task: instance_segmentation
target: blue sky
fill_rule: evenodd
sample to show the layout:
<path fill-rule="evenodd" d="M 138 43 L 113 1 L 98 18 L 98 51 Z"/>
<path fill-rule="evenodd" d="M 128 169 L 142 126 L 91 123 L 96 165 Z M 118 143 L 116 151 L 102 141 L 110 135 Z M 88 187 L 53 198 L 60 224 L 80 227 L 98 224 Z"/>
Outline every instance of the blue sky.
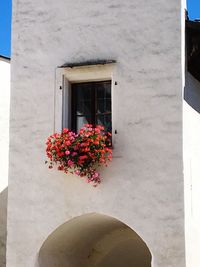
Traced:
<path fill-rule="evenodd" d="M 0 0 L 0 55 L 8 56 L 9 58 L 10 54 L 10 45 L 11 27 L 11 1 L 13 0 Z"/>
<path fill-rule="evenodd" d="M 196 19 L 200 19 L 200 0 L 188 0 L 187 3 L 187 7 L 189 15 L 189 17 L 191 20 Z"/>
<path fill-rule="evenodd" d="M 10 50 L 11 28 L 11 10 L 12 0 L 0 0 L 0 55 L 8 56 L 9 58 L 10 54 Z M 187 7 L 189 13 L 189 17 L 191 20 L 199 18 L 200 20 L 200 0 L 188 0 Z"/>

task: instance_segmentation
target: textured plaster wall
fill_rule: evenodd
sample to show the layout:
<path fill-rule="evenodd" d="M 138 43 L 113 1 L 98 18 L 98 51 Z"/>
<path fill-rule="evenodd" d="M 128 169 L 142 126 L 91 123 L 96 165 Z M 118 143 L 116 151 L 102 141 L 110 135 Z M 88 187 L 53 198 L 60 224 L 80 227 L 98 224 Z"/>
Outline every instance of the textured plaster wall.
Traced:
<path fill-rule="evenodd" d="M 9 141 L 9 124 L 10 102 L 10 62 L 1 58 L 0 59 L 0 149 L 0 192 L 1 192 L 7 187 L 8 183 L 8 161 Z"/>
<path fill-rule="evenodd" d="M 184 166 L 185 188 L 185 211 L 186 247 L 186 254 L 187 266 L 198 267 L 200 260 L 199 250 L 200 244 L 200 232 L 199 228 L 200 222 L 199 199 L 200 183 L 199 175 L 200 171 L 200 145 L 199 141 L 200 129 L 200 84 L 190 73 L 186 73 L 186 82 L 184 98 L 185 98 L 183 109 L 184 113 Z"/>
<path fill-rule="evenodd" d="M 7 222 L 7 196 L 8 174 L 8 162 L 9 140 L 9 116 L 10 104 L 9 106 L 10 100 L 10 63 L 6 60 L 0 58 L 0 266 L 5 267 L 6 261 L 6 234 L 7 228 L 6 230 Z"/>
<path fill-rule="evenodd" d="M 5 267 L 6 265 L 6 246 L 7 228 L 7 202 L 8 190 L 7 188 L 2 191 L 1 190 L 0 197 L 0 265 L 1 267 Z"/>
<path fill-rule="evenodd" d="M 176 0 L 126 1 L 115 0 L 103 1 L 89 0 L 82 1 L 46 0 L 13 0 L 12 92 L 11 103 L 10 164 L 8 209 L 8 228 L 7 267 L 33 267 L 37 260 L 37 254 L 43 242 L 55 228 L 72 218 L 85 213 L 96 212 L 115 217 L 134 229 L 145 241 L 153 254 L 153 267 L 185 267 L 184 250 L 183 178 L 182 161 L 182 111 L 181 96 L 182 92 L 181 75 L 181 2 Z M 115 137 L 114 158 L 111 166 L 102 171 L 103 183 L 95 189 L 80 179 L 47 169 L 44 163 L 45 157 L 45 139 L 54 129 L 54 92 L 55 76 L 55 68 L 66 62 L 76 62 L 94 59 L 114 59 L 118 61 L 113 76 L 118 83 L 113 90 L 113 127 L 119 132 Z"/>

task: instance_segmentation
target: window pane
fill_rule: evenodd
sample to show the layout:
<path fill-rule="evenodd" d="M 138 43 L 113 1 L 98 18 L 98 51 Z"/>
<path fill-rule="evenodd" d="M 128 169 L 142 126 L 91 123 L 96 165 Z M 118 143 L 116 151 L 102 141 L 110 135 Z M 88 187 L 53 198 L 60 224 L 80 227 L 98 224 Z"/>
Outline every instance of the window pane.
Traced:
<path fill-rule="evenodd" d="M 111 112 L 111 82 L 109 81 L 107 82 L 103 82 L 96 84 L 97 97 L 96 102 L 96 111 L 97 115 L 101 113 L 106 113 Z"/>
<path fill-rule="evenodd" d="M 77 102 L 77 106 L 76 115 L 82 115 L 91 113 L 91 101 L 82 100 L 82 101 Z"/>
<path fill-rule="evenodd" d="M 91 116 L 77 116 L 76 119 L 76 125 L 77 133 L 79 131 L 81 127 L 85 124 L 91 123 Z"/>
<path fill-rule="evenodd" d="M 111 81 L 105 81 L 101 82 L 94 82 L 84 83 L 72 84 L 72 101 L 73 99 L 72 108 L 72 129 L 77 132 L 83 125 L 83 124 L 87 123 L 95 125 L 96 124 L 100 124 L 104 126 L 106 131 L 111 131 L 111 124 L 112 126 L 111 119 Z"/>
<path fill-rule="evenodd" d="M 106 112 L 105 111 L 105 103 L 104 99 L 97 99 L 97 114 L 102 113 Z"/>
<path fill-rule="evenodd" d="M 106 131 L 111 132 L 112 132 L 111 116 L 111 114 L 106 114 L 108 115 L 97 115 L 96 122 L 96 124 L 102 125 L 104 126 Z"/>
<path fill-rule="evenodd" d="M 92 88 L 91 88 L 90 84 L 77 84 L 76 87 L 76 96 L 75 96 L 77 100 L 76 101 L 76 113 L 77 115 L 90 114 L 91 112 L 91 104 L 92 100 L 91 96 L 92 92 Z"/>
<path fill-rule="evenodd" d="M 111 99 L 111 84 L 106 84 L 105 89 L 105 96 L 108 100 L 108 98 Z"/>
<path fill-rule="evenodd" d="M 95 85 L 97 92 L 97 99 L 100 99 L 111 98 L 111 82 L 109 81 L 105 82 L 98 83 Z"/>
<path fill-rule="evenodd" d="M 105 111 L 107 112 L 111 112 L 111 99 L 108 99 L 108 97 L 105 101 Z"/>
<path fill-rule="evenodd" d="M 97 90 L 97 99 L 104 99 L 105 95 L 105 91 L 103 86 L 99 86 L 99 84 L 96 90 Z"/>

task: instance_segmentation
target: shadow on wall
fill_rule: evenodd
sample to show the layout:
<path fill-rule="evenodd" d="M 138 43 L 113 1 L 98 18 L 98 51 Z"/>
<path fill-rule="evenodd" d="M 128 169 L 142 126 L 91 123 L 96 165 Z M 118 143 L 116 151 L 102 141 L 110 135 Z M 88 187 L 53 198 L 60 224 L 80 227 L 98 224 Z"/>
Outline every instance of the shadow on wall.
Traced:
<path fill-rule="evenodd" d="M 200 113 L 200 82 L 193 77 L 189 72 L 186 72 L 185 82 L 184 99 L 191 107 L 199 113 Z"/>
<path fill-rule="evenodd" d="M 7 202 L 8 188 L 5 188 L 0 194 L 0 265 L 1 267 L 5 267 L 6 265 L 6 246 L 7 228 Z"/>
<path fill-rule="evenodd" d="M 151 254 L 146 244 L 133 230 L 126 225 L 112 217 L 94 213 L 91 213 L 77 217 L 60 226 L 46 239 L 39 252 L 38 262 L 40 267 L 53 267 L 57 266 L 62 267 L 109 267 L 113 266 L 118 267 L 123 267 L 127 266 L 132 267 L 151 267 Z"/>

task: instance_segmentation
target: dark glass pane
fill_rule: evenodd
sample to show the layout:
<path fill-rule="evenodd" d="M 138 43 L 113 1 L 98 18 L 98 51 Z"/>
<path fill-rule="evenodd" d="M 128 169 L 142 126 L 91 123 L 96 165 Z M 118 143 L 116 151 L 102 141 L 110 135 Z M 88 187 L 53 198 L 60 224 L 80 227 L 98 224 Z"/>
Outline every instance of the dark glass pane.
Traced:
<path fill-rule="evenodd" d="M 111 132 L 112 130 L 111 118 L 111 114 L 106 114 L 108 115 L 97 115 L 96 122 L 96 124 L 101 125 L 103 125 L 104 126 L 106 131 Z"/>
<path fill-rule="evenodd" d="M 77 116 L 76 119 L 76 125 L 77 133 L 79 131 L 81 127 L 85 124 L 91 123 L 91 116 L 90 115 L 86 116 L 88 115 L 84 116 Z"/>
<path fill-rule="evenodd" d="M 99 86 L 98 84 L 96 91 L 97 89 L 97 99 L 104 99 L 105 95 L 105 90 L 103 86 Z"/>
<path fill-rule="evenodd" d="M 105 96 L 106 98 L 110 98 L 111 100 L 111 85 L 110 84 L 106 84 L 105 92 Z"/>
<path fill-rule="evenodd" d="M 95 87 L 97 91 L 97 99 L 111 98 L 111 82 L 109 81 L 107 82 L 100 82 L 95 85 Z"/>
<path fill-rule="evenodd" d="M 111 83 L 109 82 L 101 82 L 96 85 L 97 94 L 96 105 L 96 112 L 97 114 L 102 113 L 106 113 L 111 112 Z"/>
<path fill-rule="evenodd" d="M 76 87 L 76 96 L 75 94 L 76 100 L 76 113 L 77 115 L 81 115 L 91 113 L 91 106 L 92 102 L 91 100 L 92 89 L 90 85 L 86 84 L 77 84 Z"/>
<path fill-rule="evenodd" d="M 89 83 L 81 83 L 83 84 L 79 83 L 81 84 L 77 84 L 75 85 L 77 96 L 77 100 L 81 99 L 85 99 L 89 100 L 91 99 L 91 95 L 92 85 Z"/>
<path fill-rule="evenodd" d="M 105 112 L 111 112 L 111 99 L 106 99 L 105 102 Z"/>
<path fill-rule="evenodd" d="M 81 83 L 72 85 L 72 101 L 73 99 L 72 108 L 72 128 L 78 132 L 81 127 L 86 123 L 93 124 L 100 124 L 104 126 L 106 131 L 111 131 L 112 124 L 111 121 L 111 84 L 110 80 L 105 82 L 101 82 Z"/>
<path fill-rule="evenodd" d="M 91 101 L 82 100 L 82 101 L 77 102 L 77 107 L 76 114 L 79 115 L 83 115 L 87 113 L 87 114 L 91 113 Z"/>
<path fill-rule="evenodd" d="M 102 113 L 106 112 L 105 111 L 105 103 L 104 99 L 97 99 L 97 114 Z"/>
<path fill-rule="evenodd" d="M 99 124 L 104 126 L 106 131 L 112 132 L 111 113 L 111 82 L 109 81 L 107 82 L 101 82 L 97 84 L 96 85 L 97 94 L 96 105 L 96 124 Z"/>

